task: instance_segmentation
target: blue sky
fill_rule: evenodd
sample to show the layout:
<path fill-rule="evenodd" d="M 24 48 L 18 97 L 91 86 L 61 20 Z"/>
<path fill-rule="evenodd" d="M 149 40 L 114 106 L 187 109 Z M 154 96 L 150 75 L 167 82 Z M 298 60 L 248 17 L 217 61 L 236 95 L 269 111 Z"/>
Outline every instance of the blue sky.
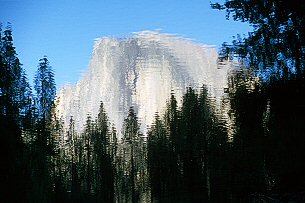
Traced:
<path fill-rule="evenodd" d="M 126 36 L 131 32 L 160 29 L 164 33 L 177 34 L 189 38 L 193 38 L 196 42 L 201 43 L 219 46 L 225 41 L 232 42 L 232 36 L 238 34 L 245 34 L 251 29 L 246 23 L 227 21 L 224 12 L 211 9 L 209 0 L 94 0 L 51 0 L 0 0 L 0 20 L 5 28 L 7 22 L 12 22 L 14 42 L 19 57 L 28 75 L 31 83 L 36 70 L 39 59 L 47 55 L 51 65 L 55 71 L 57 85 L 59 89 L 65 83 L 75 83 L 79 78 L 81 74 L 88 66 L 93 47 L 94 39 L 103 36 L 113 36 L 122 37 Z"/>

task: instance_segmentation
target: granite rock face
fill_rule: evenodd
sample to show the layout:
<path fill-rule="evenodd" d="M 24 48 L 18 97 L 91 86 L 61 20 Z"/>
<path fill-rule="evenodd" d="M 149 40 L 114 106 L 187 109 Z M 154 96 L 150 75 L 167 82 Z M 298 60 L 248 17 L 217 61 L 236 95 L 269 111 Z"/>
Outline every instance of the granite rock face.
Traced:
<path fill-rule="evenodd" d="M 174 35 L 164 34 L 152 31 L 135 32 L 131 38 L 111 38 L 105 37 L 101 38 L 96 41 L 88 69 L 76 85 L 65 86 L 60 92 L 57 103 L 57 108 L 58 114 L 64 121 L 67 126 L 72 115 L 76 123 L 76 129 L 81 130 L 85 123 L 88 114 L 90 114 L 93 118 L 97 116 L 100 101 L 102 101 L 108 114 L 110 120 L 120 133 L 124 119 L 128 112 L 129 107 L 133 106 L 138 115 L 142 130 L 146 132 L 147 128 L 153 121 L 156 112 L 163 112 L 166 102 L 170 97 L 171 92 L 175 94 L 179 103 L 185 90 L 189 86 L 199 88 L 204 84 L 208 87 L 210 95 L 216 97 L 220 97 L 223 93 L 224 87 L 227 86 L 226 82 L 229 66 L 225 65 L 220 68 L 217 64 L 217 50 L 211 46 L 195 43 L 190 40 Z"/>

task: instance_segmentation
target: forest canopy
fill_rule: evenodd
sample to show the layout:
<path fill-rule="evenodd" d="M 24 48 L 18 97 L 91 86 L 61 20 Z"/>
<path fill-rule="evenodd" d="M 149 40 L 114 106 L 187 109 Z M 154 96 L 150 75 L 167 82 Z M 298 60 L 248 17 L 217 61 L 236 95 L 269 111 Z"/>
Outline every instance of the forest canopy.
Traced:
<path fill-rule="evenodd" d="M 212 8 L 226 11 L 226 18 L 248 23 L 253 27 L 253 31 L 249 32 L 248 36 L 242 37 L 238 35 L 231 45 L 224 42 L 221 52 L 221 57 L 226 59 L 230 57 L 234 57 L 245 63 L 251 68 L 262 71 L 262 74 L 288 79 L 292 77 L 304 77 L 304 65 L 305 57 L 304 53 L 305 47 L 305 12 L 304 14 L 305 4 L 303 1 L 295 0 L 290 1 L 280 0 L 226 0 L 224 4 L 214 3 L 211 4 Z"/>
<path fill-rule="evenodd" d="M 230 44 L 224 43 L 221 49 L 219 61 L 231 61 L 236 66 L 228 77 L 228 87 L 219 102 L 210 95 L 207 86 L 203 85 L 200 89 L 187 87 L 182 98 L 176 98 L 174 93 L 169 96 L 164 112 L 156 113 L 154 121 L 146 134 L 140 131 L 141 124 L 137 116 L 136 108 L 131 106 L 124 121 L 122 132 L 118 132 L 108 117 L 103 101 L 98 101 L 100 106 L 96 118 L 88 114 L 85 125 L 82 132 L 75 128 L 74 118 L 70 117 L 67 129 L 56 110 L 56 92 L 55 75 L 50 61 L 44 55 L 37 63 L 37 70 L 32 88 L 16 52 L 13 42 L 12 28 L 10 24 L 5 28 L 0 27 L 0 158 L 0 202 L 176 202 L 305 202 L 305 164 L 304 160 L 305 128 L 304 33 L 304 15 L 305 3 L 299 1 L 269 0 L 227 0 L 224 4 L 212 3 L 211 8 L 225 11 L 228 19 L 249 23 L 254 29 L 248 36 L 239 36 Z"/>

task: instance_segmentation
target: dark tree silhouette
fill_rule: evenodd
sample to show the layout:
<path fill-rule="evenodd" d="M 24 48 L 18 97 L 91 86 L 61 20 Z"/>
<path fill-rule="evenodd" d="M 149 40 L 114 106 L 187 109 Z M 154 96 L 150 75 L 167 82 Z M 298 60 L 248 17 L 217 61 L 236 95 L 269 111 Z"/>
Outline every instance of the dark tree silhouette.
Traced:
<path fill-rule="evenodd" d="M 179 131 L 183 137 L 183 145 L 181 153 L 183 165 L 183 177 L 186 191 L 190 198 L 189 202 L 200 202 L 207 199 L 206 173 L 207 171 L 206 165 L 208 164 L 203 162 L 206 158 L 206 140 L 204 130 L 200 128 L 205 127 L 203 122 L 204 120 L 204 115 L 200 113 L 203 109 L 199 108 L 199 103 L 198 96 L 192 88 L 187 88 L 186 94 L 184 95 L 181 109 L 182 115 L 180 127 Z"/>
<path fill-rule="evenodd" d="M 1 141 L 0 148 L 0 158 L 1 162 L 0 171 L 0 186 L 3 190 L 0 195 L 1 201 L 8 202 L 18 201 L 18 196 L 23 197 L 27 202 L 26 191 L 29 181 L 29 172 L 26 160 L 25 147 L 22 142 L 22 136 L 29 127 L 25 119 L 29 114 L 31 100 L 30 99 L 31 93 L 27 79 L 17 55 L 13 44 L 12 29 L 9 23 L 3 32 L 0 24 L 0 137 Z"/>
<path fill-rule="evenodd" d="M 137 144 L 139 137 L 139 126 L 137 118 L 133 108 L 129 108 L 129 113 L 126 119 L 125 118 L 124 135 L 124 142 L 128 144 L 130 149 L 130 154 L 129 152 L 130 158 L 130 167 L 129 171 L 131 188 L 132 202 L 136 202 L 136 191 L 135 180 L 137 172 L 135 160 L 135 148 Z"/>
<path fill-rule="evenodd" d="M 39 63 L 37 71 L 35 76 L 34 83 L 34 88 L 36 92 L 36 100 L 35 100 L 38 111 L 38 115 L 39 119 L 43 120 L 43 122 L 47 122 L 50 117 L 51 109 L 52 109 L 56 93 L 56 88 L 53 68 L 49 65 L 49 61 L 45 55 L 43 58 L 39 60 Z"/>
<path fill-rule="evenodd" d="M 94 161 L 95 167 L 94 173 L 95 183 L 95 191 L 97 195 L 97 200 L 104 202 L 114 202 L 114 169 L 111 155 L 111 151 L 112 147 L 111 146 L 110 139 L 109 124 L 107 116 L 103 106 L 103 103 L 101 102 L 97 119 L 96 124 L 96 131 L 93 138 Z"/>
<path fill-rule="evenodd" d="M 246 74 L 242 72 L 236 72 L 231 77 L 231 83 L 229 86 L 231 96 L 230 100 L 232 109 L 235 117 L 235 126 L 236 130 L 233 137 L 232 150 L 232 172 L 231 176 L 232 186 L 232 192 L 237 199 L 234 201 L 250 201 L 244 198 L 248 198 L 250 194 L 254 194 L 256 192 L 262 192 L 266 190 L 265 179 L 265 166 L 264 143 L 265 141 L 263 127 L 262 123 L 266 105 L 266 98 L 262 89 L 258 82 L 251 78 L 244 77 Z"/>
<path fill-rule="evenodd" d="M 51 195 L 53 181 L 52 178 L 52 160 L 54 155 L 54 144 L 52 134 L 52 108 L 54 108 L 54 101 L 55 97 L 56 89 L 53 70 L 49 63 L 48 59 L 44 56 L 40 61 L 34 80 L 34 88 L 36 92 L 35 98 L 35 102 L 36 112 L 37 113 L 35 129 L 36 133 L 32 135 L 34 142 L 32 147 L 33 151 L 32 157 L 34 157 L 33 164 L 33 193 L 36 195 L 32 197 L 37 201 L 44 202 L 48 202 Z"/>
<path fill-rule="evenodd" d="M 244 38 L 239 37 L 233 41 L 233 45 L 224 44 L 221 54 L 223 58 L 231 58 L 236 56 L 240 60 L 247 63 L 249 67 L 263 70 L 263 74 L 271 75 L 281 78 L 287 79 L 296 75 L 299 78 L 304 76 L 304 67 L 305 57 L 304 52 L 305 26 L 305 16 L 304 12 L 305 6 L 305 2 L 296 0 L 289 1 L 279 0 L 274 0 L 258 1 L 252 0 L 248 1 L 240 0 L 226 0 L 224 4 L 215 3 L 211 4 L 214 9 L 226 10 L 228 20 L 232 16 L 233 20 L 247 22 L 252 25 L 253 31 L 248 33 L 250 35 Z"/>
<path fill-rule="evenodd" d="M 227 59 L 235 60 L 248 69 L 256 71 L 249 74 L 235 74 L 231 89 L 231 99 L 232 109 L 236 114 L 236 125 L 237 129 L 233 145 L 234 163 L 235 168 L 232 172 L 236 174 L 234 190 L 239 192 L 239 196 L 255 192 L 264 193 L 278 193 L 277 199 L 286 199 L 282 201 L 292 200 L 296 193 L 304 190 L 304 162 L 301 158 L 304 154 L 304 148 L 299 145 L 304 142 L 304 125 L 300 124 L 305 120 L 303 103 L 304 93 L 304 25 L 305 17 L 304 12 L 305 2 L 294 0 L 289 2 L 280 0 L 256 1 L 228 0 L 222 5 L 218 3 L 212 5 L 214 9 L 226 10 L 228 20 L 231 15 L 233 19 L 250 23 L 253 27 L 253 31 L 245 38 L 238 37 L 231 45 L 223 44 L 220 60 Z M 244 187 L 244 182 L 250 181 L 254 187 Z M 292 201 L 304 200 L 304 194 Z M 252 82 L 259 78 L 258 83 Z M 236 173 L 236 169 L 243 173 Z"/>
<path fill-rule="evenodd" d="M 126 201 L 137 202 L 139 201 L 139 195 L 142 189 L 141 184 L 142 186 L 141 180 L 143 180 L 143 173 L 144 173 L 143 169 L 144 159 L 146 158 L 145 151 L 143 151 L 143 139 L 140 132 L 140 124 L 138 123 L 138 119 L 134 110 L 131 106 L 127 117 L 124 121 L 123 129 L 122 152 L 123 169 L 124 173 L 125 173 L 123 181 L 125 182 L 125 189 L 123 190 L 129 189 L 130 193 L 125 191 L 126 195 L 125 199 Z"/>
<path fill-rule="evenodd" d="M 148 166 L 150 177 L 151 197 L 152 201 L 155 200 L 162 202 L 169 198 L 169 193 L 171 170 L 169 163 L 170 159 L 170 153 L 169 138 L 166 132 L 165 126 L 159 116 L 160 115 L 156 115 L 154 123 L 148 133 Z"/>
<path fill-rule="evenodd" d="M 275 0 L 256 1 L 252 0 L 226 0 L 223 5 L 217 3 L 211 4 L 214 9 L 226 10 L 227 18 L 250 23 L 253 27 L 253 31 L 243 38 L 239 36 L 230 44 L 225 43 L 222 47 L 219 60 L 227 63 L 232 61 L 235 68 L 229 75 L 228 86 L 221 100 L 211 97 L 205 85 L 199 90 L 187 88 L 179 106 L 173 92 L 162 115 L 157 113 L 155 119 L 145 136 L 140 131 L 140 126 L 135 110 L 131 107 L 123 124 L 122 133 L 117 133 L 115 128 L 110 123 L 102 101 L 96 119 L 89 115 L 82 131 L 77 131 L 72 116 L 69 123 L 65 124 L 56 112 L 56 106 L 54 102 L 56 90 L 54 72 L 46 56 L 40 59 L 34 82 L 35 97 L 33 96 L 25 72 L 16 54 L 10 25 L 3 31 L 0 25 L 0 140 L 0 169 L 0 202 L 11 202 L 156 202 L 305 202 L 305 164 L 304 160 L 305 126 L 304 37 L 304 3 L 296 0 L 291 1 Z"/>

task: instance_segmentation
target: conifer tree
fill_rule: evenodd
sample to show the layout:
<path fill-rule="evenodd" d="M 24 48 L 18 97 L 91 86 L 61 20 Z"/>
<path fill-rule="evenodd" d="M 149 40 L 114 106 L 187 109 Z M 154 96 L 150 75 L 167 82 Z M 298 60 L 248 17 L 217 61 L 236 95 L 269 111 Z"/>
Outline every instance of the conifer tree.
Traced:
<path fill-rule="evenodd" d="M 71 176 L 70 182 L 71 180 L 70 185 L 71 197 L 72 201 L 78 201 L 80 198 L 81 189 L 80 174 L 80 151 L 82 147 L 80 144 L 80 138 L 79 138 L 75 128 L 75 122 L 72 116 L 71 116 L 69 121 L 69 125 L 67 133 L 68 150 L 70 158 L 70 164 L 69 162 L 70 168 L 70 178 Z"/>
<path fill-rule="evenodd" d="M 133 202 L 137 202 L 138 200 L 138 193 L 136 183 L 137 183 L 138 167 L 138 160 L 137 160 L 141 155 L 139 153 L 140 133 L 140 127 L 138 121 L 138 119 L 134 110 L 132 107 L 130 107 L 128 115 L 124 122 L 123 131 L 123 144 L 124 142 L 126 152 L 123 154 L 127 157 L 123 157 L 125 160 L 128 159 L 128 163 L 127 168 L 124 169 L 128 171 L 126 171 L 129 175 L 129 180 L 128 188 L 130 188 L 131 192 L 131 201 Z"/>
<path fill-rule="evenodd" d="M 151 196 L 152 201 L 156 200 L 161 202 L 168 198 L 170 194 L 169 193 L 171 171 L 169 162 L 170 160 L 170 151 L 169 138 L 167 135 L 165 127 L 158 114 L 155 117 L 154 123 L 148 133 L 148 166 L 150 178 Z"/>
<path fill-rule="evenodd" d="M 13 42 L 12 29 L 9 23 L 5 30 L 2 33 L 2 25 L 0 25 L 0 133 L 1 142 L 0 147 L 0 158 L 1 162 L 0 173 L 0 186 L 4 189 L 0 198 L 4 201 L 18 201 L 15 199 L 17 194 L 25 198 L 25 188 L 27 183 L 23 181 L 29 182 L 28 178 L 28 168 L 27 163 L 25 160 L 26 155 L 25 152 L 25 146 L 23 145 L 22 134 L 26 131 L 25 116 L 30 108 L 30 94 L 31 96 L 29 85 L 23 69 L 17 55 Z"/>
<path fill-rule="evenodd" d="M 169 196 L 173 198 L 173 201 L 179 201 L 180 197 L 181 197 L 183 184 L 182 181 L 182 175 L 181 173 L 182 169 L 181 154 L 183 139 L 182 133 L 179 132 L 179 126 L 181 123 L 181 113 L 178 107 L 177 101 L 174 94 L 172 93 L 169 100 L 166 105 L 166 110 L 163 118 L 166 132 L 169 138 L 169 159 L 168 161 L 170 174 L 169 179 Z"/>
<path fill-rule="evenodd" d="M 94 134 L 94 125 L 92 119 L 90 115 L 88 115 L 87 118 L 84 133 L 83 131 L 84 152 L 85 150 L 84 158 L 83 162 L 84 161 L 83 165 L 84 173 L 83 172 L 84 178 L 84 191 L 86 195 L 90 195 L 92 190 L 92 171 L 93 167 L 92 158 L 93 149 L 92 142 L 92 137 Z"/>
<path fill-rule="evenodd" d="M 35 98 L 35 102 L 37 113 L 37 117 L 35 129 L 36 131 L 36 135 L 34 145 L 34 153 L 35 159 L 34 168 L 34 181 L 33 185 L 34 193 L 39 195 L 34 197 L 39 201 L 43 202 L 47 201 L 50 197 L 52 189 L 52 183 L 53 181 L 51 176 L 52 166 L 52 161 L 54 154 L 54 149 L 52 133 L 52 110 L 54 107 L 54 101 L 55 97 L 56 89 L 53 70 L 49 63 L 48 59 L 44 56 L 40 61 L 37 71 L 34 78 L 34 88 L 36 92 Z"/>
<path fill-rule="evenodd" d="M 204 154 L 205 141 L 203 130 L 200 129 L 204 127 L 203 118 L 201 118 L 201 111 L 204 109 L 200 109 L 198 95 L 193 88 L 187 88 L 186 93 L 183 98 L 182 109 L 182 122 L 180 126 L 180 131 L 183 135 L 183 149 L 181 154 L 183 163 L 183 178 L 185 183 L 185 188 L 189 195 L 190 201 L 202 201 L 207 198 L 206 175 L 206 169 L 202 170 L 207 163 L 204 163 L 204 157 L 207 154 Z"/>
<path fill-rule="evenodd" d="M 35 100 L 37 107 L 39 120 L 46 122 L 50 119 L 50 115 L 51 111 L 54 101 L 56 93 L 56 88 L 53 69 L 50 65 L 48 60 L 46 56 L 43 57 L 43 58 L 39 60 L 39 63 L 37 71 L 34 80 L 34 88 L 36 92 L 36 100 Z"/>
<path fill-rule="evenodd" d="M 248 64 L 249 67 L 264 71 L 265 76 L 270 76 L 270 71 L 275 77 L 288 79 L 297 74 L 297 78 L 304 77 L 304 66 L 305 60 L 304 49 L 305 43 L 303 39 L 305 38 L 305 16 L 303 11 L 305 8 L 305 3 L 302 1 L 294 0 L 289 2 L 281 0 L 256 1 L 254 0 L 246 1 L 240 0 L 226 0 L 224 4 L 215 3 L 211 4 L 214 9 L 226 10 L 227 20 L 231 17 L 236 21 L 246 22 L 253 26 L 253 31 L 248 33 L 250 35 L 242 39 L 239 35 L 232 45 L 224 44 L 222 51 L 222 57 L 226 58 L 236 56 L 241 61 Z"/>
<path fill-rule="evenodd" d="M 94 150 L 95 162 L 95 179 L 96 187 L 95 185 L 97 195 L 97 199 L 104 202 L 114 202 L 114 180 L 113 173 L 114 175 L 113 163 L 111 159 L 112 158 L 111 154 L 110 135 L 109 129 L 108 124 L 109 126 L 108 118 L 104 109 L 103 103 L 101 101 L 98 116 L 96 122 L 96 130 L 93 139 Z"/>

